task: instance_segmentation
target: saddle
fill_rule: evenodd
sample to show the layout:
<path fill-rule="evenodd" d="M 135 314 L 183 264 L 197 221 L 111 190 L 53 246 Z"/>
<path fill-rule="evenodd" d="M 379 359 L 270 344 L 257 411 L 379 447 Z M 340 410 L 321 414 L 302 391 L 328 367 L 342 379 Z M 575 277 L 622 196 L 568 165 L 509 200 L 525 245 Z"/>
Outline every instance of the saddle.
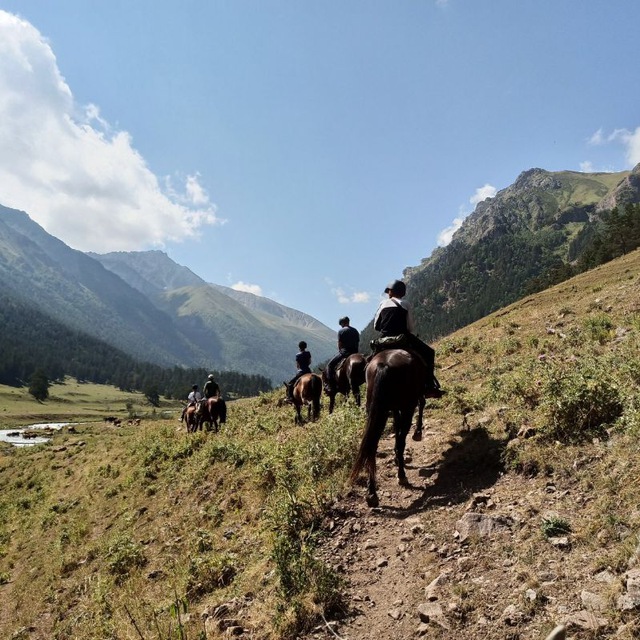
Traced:
<path fill-rule="evenodd" d="M 427 370 L 428 378 L 426 386 L 427 397 L 441 397 L 445 392 L 440 388 L 440 384 L 431 368 L 419 352 L 412 348 L 410 341 L 406 334 L 401 334 L 394 336 L 388 336 L 371 340 L 370 345 L 372 352 L 372 357 L 377 354 L 385 350 L 392 349 L 402 349 L 407 351 L 419 358 L 423 363 Z"/>
<path fill-rule="evenodd" d="M 389 349 L 402 349 L 409 350 L 413 353 L 415 353 L 410 347 L 410 343 L 405 333 L 394 336 L 388 336 L 370 340 L 370 345 L 373 355 L 375 355 L 380 352 Z"/>

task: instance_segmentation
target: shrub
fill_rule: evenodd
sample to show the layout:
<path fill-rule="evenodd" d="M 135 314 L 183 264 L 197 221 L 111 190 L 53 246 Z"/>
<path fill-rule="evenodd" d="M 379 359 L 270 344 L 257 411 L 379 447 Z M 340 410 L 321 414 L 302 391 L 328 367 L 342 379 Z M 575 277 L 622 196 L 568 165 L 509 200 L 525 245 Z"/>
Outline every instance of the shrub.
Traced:
<path fill-rule="evenodd" d="M 196 599 L 201 597 L 205 594 L 227 586 L 232 582 L 237 572 L 234 557 L 230 554 L 225 553 L 223 554 L 214 553 L 200 556 L 194 556 L 190 560 L 186 588 L 187 597 L 191 599 Z"/>
<path fill-rule="evenodd" d="M 548 538 L 561 535 L 566 534 L 571 532 L 571 527 L 568 521 L 558 516 L 550 516 L 542 519 L 541 528 L 544 535 Z"/>
<path fill-rule="evenodd" d="M 562 367 L 554 367 L 548 371 L 542 395 L 542 403 L 544 422 L 541 428 L 541 433 L 548 438 L 565 442 L 580 442 L 594 435 L 602 434 L 605 425 L 610 424 L 623 414 L 623 405 L 619 391 L 615 383 L 608 375 L 607 368 L 602 362 L 587 361 L 570 370 Z"/>
<path fill-rule="evenodd" d="M 613 337 L 615 331 L 615 326 L 611 320 L 610 317 L 605 314 L 598 314 L 587 318 L 584 322 L 584 326 L 587 331 L 590 338 L 595 341 L 601 344 L 604 344 Z"/>
<path fill-rule="evenodd" d="M 106 564 L 109 570 L 114 575 L 117 584 L 122 583 L 134 569 L 144 566 L 147 561 L 142 548 L 139 544 L 134 542 L 129 536 L 123 534 L 113 539 L 107 547 L 105 555 Z"/>

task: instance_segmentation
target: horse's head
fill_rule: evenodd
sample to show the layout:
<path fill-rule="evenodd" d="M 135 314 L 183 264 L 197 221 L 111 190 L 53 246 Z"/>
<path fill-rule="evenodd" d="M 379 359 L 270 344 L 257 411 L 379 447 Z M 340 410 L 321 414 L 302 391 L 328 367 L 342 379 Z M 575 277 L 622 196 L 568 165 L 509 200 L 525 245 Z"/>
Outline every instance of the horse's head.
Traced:
<path fill-rule="evenodd" d="M 326 368 L 324 369 L 320 369 L 321 376 L 323 387 L 324 392 L 329 395 L 333 392 L 333 388 L 330 382 L 328 374 Z"/>

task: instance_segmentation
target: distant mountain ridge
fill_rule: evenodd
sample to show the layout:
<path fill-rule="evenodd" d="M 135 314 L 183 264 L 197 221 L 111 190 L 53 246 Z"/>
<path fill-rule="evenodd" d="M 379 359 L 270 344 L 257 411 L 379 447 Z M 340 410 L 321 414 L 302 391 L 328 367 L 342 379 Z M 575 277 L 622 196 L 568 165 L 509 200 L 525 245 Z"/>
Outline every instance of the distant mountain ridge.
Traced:
<path fill-rule="evenodd" d="M 316 363 L 328 359 L 336 349 L 336 333 L 309 315 L 285 306 L 267 298 L 206 282 L 188 269 L 173 262 L 165 253 L 158 251 L 118 252 L 101 255 L 93 254 L 103 265 L 117 273 L 129 284 L 145 293 L 156 306 L 173 318 L 174 323 L 189 340 L 206 348 L 219 368 L 234 368 L 241 371 L 258 373 L 276 380 L 289 378 L 292 374 L 294 358 L 298 342 L 303 339 L 309 343 Z"/>
<path fill-rule="evenodd" d="M 263 375 L 278 383 L 292 375 L 294 357 L 298 341 L 305 338 L 313 346 L 315 361 L 320 363 L 334 353 L 336 333 L 309 316 L 265 299 L 253 300 L 251 294 L 225 292 L 226 288 L 210 285 L 187 268 L 177 264 L 161 251 L 104 254 L 86 254 L 72 249 L 37 225 L 26 213 L 0 206 L 0 291 L 5 297 L 30 306 L 64 325 L 98 339 L 140 360 L 164 366 L 202 367 L 219 370 L 234 370 L 242 373 Z"/>
<path fill-rule="evenodd" d="M 309 343 L 316 364 L 329 358 L 336 350 L 336 332 L 309 316 L 268 299 L 207 282 L 160 251 L 87 254 L 72 249 L 33 222 L 26 213 L 0 206 L 0 293 L 6 301 L 16 300 L 19 308 L 33 308 L 58 323 L 102 341 L 139 360 L 165 366 L 200 367 L 263 375 L 277 384 L 291 376 L 297 343 L 302 339 Z M 445 335 L 523 297 L 537 286 L 537 291 L 556 274 L 565 275 L 598 242 L 600 229 L 617 225 L 622 245 L 640 230 L 630 216 L 640 214 L 640 165 L 628 172 L 608 173 L 551 172 L 536 168 L 522 172 L 513 184 L 477 205 L 446 247 L 438 248 L 419 265 L 405 270 L 409 301 L 413 303 L 419 333 L 426 341 Z M 363 332 L 361 344 L 366 345 L 373 332 L 370 324 Z M 609 213 L 614 207 L 624 210 L 624 215 Z"/>
<path fill-rule="evenodd" d="M 640 163 L 630 171 L 615 173 L 583 173 L 567 171 L 551 172 L 536 168 L 522 172 L 513 184 L 477 205 L 453 236 L 450 244 L 436 250 L 418 266 L 407 268 L 404 273 L 408 288 L 408 299 L 415 307 L 418 330 L 422 337 L 429 340 L 445 335 L 523 297 L 536 282 L 543 282 L 553 271 L 569 273 L 571 265 L 577 260 L 611 209 L 640 203 Z M 370 325 L 365 331 L 365 337 L 374 334 Z"/>

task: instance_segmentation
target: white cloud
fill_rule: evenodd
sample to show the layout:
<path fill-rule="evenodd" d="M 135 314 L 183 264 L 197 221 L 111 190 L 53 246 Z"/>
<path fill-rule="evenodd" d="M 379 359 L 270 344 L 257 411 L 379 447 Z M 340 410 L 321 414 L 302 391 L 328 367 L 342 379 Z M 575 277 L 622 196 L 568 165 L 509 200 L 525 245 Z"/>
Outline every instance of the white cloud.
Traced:
<path fill-rule="evenodd" d="M 606 136 L 601 129 L 595 132 L 587 141 L 589 145 L 602 145 L 614 143 L 622 144 L 625 149 L 625 154 L 626 160 L 629 166 L 634 166 L 640 162 L 640 126 L 633 131 L 623 128 L 614 130 Z"/>
<path fill-rule="evenodd" d="M 233 290 L 249 293 L 256 295 L 263 296 L 262 289 L 259 285 L 255 284 L 250 284 L 240 281 L 230 286 Z"/>
<path fill-rule="evenodd" d="M 605 140 L 604 138 L 602 129 L 601 128 L 594 132 L 587 141 L 589 145 L 596 146 L 604 144 Z"/>
<path fill-rule="evenodd" d="M 454 234 L 461 226 L 466 216 L 461 217 L 457 217 L 453 220 L 452 224 L 444 229 L 438 234 L 437 241 L 438 246 L 447 246 L 451 241 Z"/>
<path fill-rule="evenodd" d="M 142 249 L 195 236 L 201 225 L 224 222 L 216 216 L 216 209 L 199 182 L 199 174 L 187 176 L 177 190 L 164 183 L 164 188 L 133 145 L 131 137 L 126 131 L 114 131 L 101 116 L 97 105 L 78 106 L 57 65 L 55 56 L 48 42 L 30 23 L 0 9 L 0 165 L 0 204 L 25 211 L 48 231 L 76 249 L 102 251 Z"/>
<path fill-rule="evenodd" d="M 437 240 L 437 244 L 442 247 L 446 246 L 450 243 L 455 232 L 462 226 L 464 219 L 468 216 L 470 212 L 465 206 L 461 206 L 459 210 L 458 215 L 453 221 L 451 225 L 442 230 L 438 235 Z M 477 189 L 469 199 L 470 204 L 474 206 L 488 198 L 494 197 L 498 190 L 493 186 L 488 183 Z"/>
<path fill-rule="evenodd" d="M 497 189 L 493 186 L 487 183 L 483 186 L 477 189 L 474 194 L 469 200 L 470 203 L 475 206 L 480 202 L 484 201 L 485 199 L 494 197 L 497 193 Z"/>
<path fill-rule="evenodd" d="M 594 166 L 592 162 L 590 161 L 584 161 L 580 163 L 580 170 L 581 172 L 590 173 L 594 172 Z"/>
<path fill-rule="evenodd" d="M 640 127 L 637 127 L 634 132 L 630 132 L 625 141 L 626 147 L 627 147 L 626 152 L 627 159 L 630 165 L 634 166 L 640 162 Z"/>
<path fill-rule="evenodd" d="M 352 295 L 352 301 L 355 303 L 368 303 L 370 300 L 370 295 L 368 292 L 364 292 L 360 291 L 362 292 L 354 292 Z"/>
<path fill-rule="evenodd" d="M 349 304 L 353 303 L 357 304 L 368 303 L 371 297 L 368 292 L 360 291 L 354 291 L 350 293 L 346 292 L 342 287 L 334 287 L 330 290 L 340 304 Z"/>

